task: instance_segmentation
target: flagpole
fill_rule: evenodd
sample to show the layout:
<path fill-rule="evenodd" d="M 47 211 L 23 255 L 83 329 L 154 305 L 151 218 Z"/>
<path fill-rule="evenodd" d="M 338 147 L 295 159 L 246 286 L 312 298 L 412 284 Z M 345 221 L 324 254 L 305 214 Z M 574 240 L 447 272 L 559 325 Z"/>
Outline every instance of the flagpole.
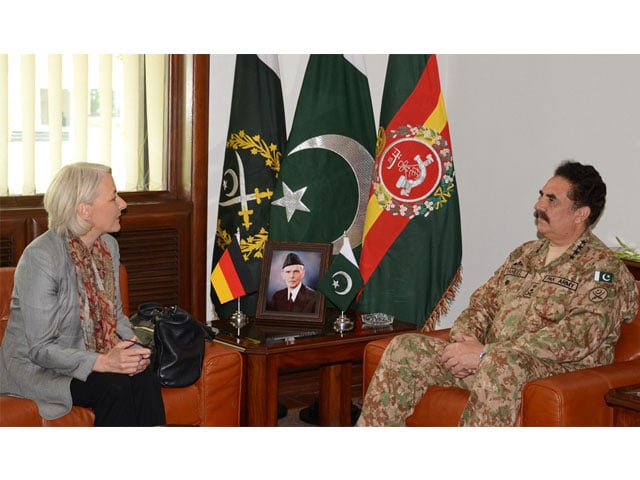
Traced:
<path fill-rule="evenodd" d="M 237 311 L 231 315 L 231 324 L 236 326 L 238 338 L 240 336 L 240 332 L 241 328 L 245 326 L 248 322 L 248 318 L 246 314 L 241 311 L 240 298 L 242 297 L 237 297 Z M 236 231 L 236 239 L 240 245 L 240 231 L 239 226 Z"/>
<path fill-rule="evenodd" d="M 341 313 L 336 319 L 333 324 L 333 328 L 335 332 L 341 333 L 350 331 L 354 329 L 354 323 L 345 313 L 341 308 Z M 340 250 L 341 252 L 345 241 L 348 241 L 347 232 L 345 231 L 342 238 L 342 243 Z M 349 243 L 349 249 L 351 248 Z"/>

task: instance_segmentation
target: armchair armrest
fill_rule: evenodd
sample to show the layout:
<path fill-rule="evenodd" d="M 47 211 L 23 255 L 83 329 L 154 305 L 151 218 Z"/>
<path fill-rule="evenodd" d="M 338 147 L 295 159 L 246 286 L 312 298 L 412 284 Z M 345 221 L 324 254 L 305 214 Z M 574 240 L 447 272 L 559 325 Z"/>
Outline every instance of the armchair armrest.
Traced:
<path fill-rule="evenodd" d="M 167 421 L 168 425 L 232 426 L 240 426 L 240 404 L 243 376 L 243 360 L 240 351 L 216 342 L 206 341 L 201 377 L 194 384 L 179 388 L 163 388 L 162 391 Z"/>
<path fill-rule="evenodd" d="M 201 390 L 200 395 L 201 402 L 202 426 L 240 426 L 242 382 L 243 378 L 243 359 L 240 352 L 230 347 L 214 342 L 207 341 L 206 344 L 202 375 L 199 384 Z"/>
<path fill-rule="evenodd" d="M 363 364 L 363 389 L 362 396 L 366 396 L 367 389 L 384 351 L 394 337 L 387 337 L 382 339 L 370 341 L 364 349 Z M 436 337 L 448 341 L 449 337 L 450 328 L 429 331 L 424 334 Z"/>
<path fill-rule="evenodd" d="M 524 387 L 522 401 L 522 425 L 527 426 L 609 426 L 613 424 L 613 409 L 606 404 L 605 395 L 610 389 L 632 384 L 640 383 L 640 360 L 633 360 L 553 376 L 531 382 Z"/>

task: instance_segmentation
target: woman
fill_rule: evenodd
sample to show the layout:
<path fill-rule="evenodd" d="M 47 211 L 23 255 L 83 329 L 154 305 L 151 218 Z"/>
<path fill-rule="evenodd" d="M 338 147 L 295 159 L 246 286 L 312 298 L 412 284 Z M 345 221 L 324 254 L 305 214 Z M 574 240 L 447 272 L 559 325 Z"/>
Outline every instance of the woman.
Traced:
<path fill-rule="evenodd" d="M 159 382 L 149 364 L 151 351 L 138 345 L 127 317 L 123 314 L 119 286 L 119 250 L 117 242 L 108 232 L 120 231 L 120 215 L 127 205 L 117 194 L 110 168 L 99 164 L 75 163 L 63 167 L 53 180 L 44 198 L 44 206 L 48 214 L 49 230 L 28 245 L 17 264 L 10 317 L 0 353 L 0 392 L 33 399 L 37 404 L 42 418 L 55 419 L 68 413 L 73 404 L 94 409 L 96 426 L 148 426 L 165 424 L 165 417 Z"/>

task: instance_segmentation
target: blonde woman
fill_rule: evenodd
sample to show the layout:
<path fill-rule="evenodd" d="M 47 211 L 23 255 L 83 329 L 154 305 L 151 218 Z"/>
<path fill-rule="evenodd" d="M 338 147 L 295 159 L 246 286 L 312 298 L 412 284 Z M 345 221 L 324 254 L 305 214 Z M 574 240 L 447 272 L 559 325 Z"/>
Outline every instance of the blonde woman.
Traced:
<path fill-rule="evenodd" d="M 0 353 L 0 392 L 35 400 L 42 418 L 55 419 L 68 413 L 73 404 L 94 409 L 96 426 L 148 426 L 165 424 L 165 414 L 158 381 L 149 365 L 151 351 L 137 344 L 128 319 L 122 312 L 119 284 L 119 250 L 117 242 L 109 233 L 120 231 L 120 217 L 127 204 L 117 193 L 110 168 L 99 164 L 75 163 L 63 167 L 53 180 L 44 197 L 44 206 L 48 214 L 49 230 L 28 245 L 17 264 L 10 317 Z"/>

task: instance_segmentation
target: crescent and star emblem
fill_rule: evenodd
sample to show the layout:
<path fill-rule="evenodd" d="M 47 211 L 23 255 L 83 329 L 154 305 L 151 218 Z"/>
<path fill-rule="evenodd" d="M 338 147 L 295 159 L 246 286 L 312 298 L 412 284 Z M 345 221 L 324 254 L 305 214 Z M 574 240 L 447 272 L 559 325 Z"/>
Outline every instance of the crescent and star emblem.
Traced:
<path fill-rule="evenodd" d="M 287 222 L 290 222 L 291 219 L 296 210 L 304 212 L 310 212 L 307 206 L 302 202 L 302 197 L 306 191 L 307 187 L 305 187 L 293 192 L 283 180 L 283 197 L 272 202 L 272 205 L 277 205 L 285 208 L 286 212 Z"/>
<path fill-rule="evenodd" d="M 336 271 L 332 276 L 333 281 L 332 284 L 335 293 L 339 295 L 346 295 L 351 291 L 353 284 L 352 280 L 349 274 L 344 271 Z M 340 285 L 340 281 L 335 277 L 339 276 L 343 277 L 346 283 L 345 289 L 338 290 Z"/>
<path fill-rule="evenodd" d="M 223 190 L 229 199 L 219 204 L 224 207 L 240 203 L 241 209 L 237 212 L 243 219 L 243 225 L 248 231 L 252 223 L 249 219 L 255 210 L 249 208 L 249 201 L 254 201 L 259 205 L 263 199 L 269 200 L 274 193 L 268 189 L 262 192 L 256 187 L 253 193 L 248 194 L 246 190 L 246 183 L 243 162 L 237 150 L 235 153 L 238 166 L 238 174 L 231 167 L 225 171 L 223 175 Z M 231 187 L 227 193 L 228 184 L 227 177 L 231 179 Z"/>
<path fill-rule="evenodd" d="M 360 245 L 362 237 L 372 170 L 374 165 L 374 158 L 360 143 L 349 137 L 337 134 L 328 134 L 314 137 L 303 142 L 293 149 L 290 154 L 309 149 L 323 149 L 331 151 L 345 160 L 350 167 L 358 183 L 358 208 L 349 226 L 342 231 L 336 233 L 336 237 L 333 241 L 334 245 L 338 239 L 342 237 L 345 231 L 352 245 Z M 286 209 L 287 223 L 291 220 L 296 211 L 312 213 L 301 200 L 308 187 L 304 187 L 294 192 L 283 182 L 283 197 L 272 201 L 272 205 L 280 206 Z"/>

